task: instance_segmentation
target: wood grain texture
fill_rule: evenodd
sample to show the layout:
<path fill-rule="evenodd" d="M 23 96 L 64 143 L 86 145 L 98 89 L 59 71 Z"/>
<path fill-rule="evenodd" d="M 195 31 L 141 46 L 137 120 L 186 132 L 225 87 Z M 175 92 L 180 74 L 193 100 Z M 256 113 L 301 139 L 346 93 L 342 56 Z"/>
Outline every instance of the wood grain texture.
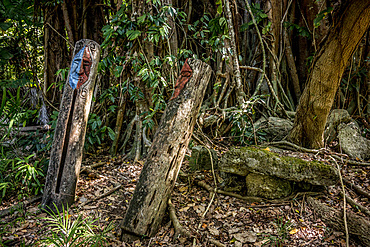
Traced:
<path fill-rule="evenodd" d="M 89 46 L 91 52 L 92 64 L 88 80 L 78 89 L 73 90 L 67 79 L 64 89 L 63 96 L 54 135 L 48 170 L 46 180 L 42 202 L 42 207 L 47 208 L 55 209 L 54 204 L 61 210 L 62 206 L 70 205 L 74 202 L 76 186 L 81 165 L 87 122 L 90 109 L 100 55 L 100 46 L 94 41 L 85 39 L 78 41 L 75 46 L 74 55 L 85 46 Z"/>
<path fill-rule="evenodd" d="M 210 66 L 198 60 L 190 60 L 189 58 L 188 62 L 193 72 L 192 76 L 181 91 L 178 96 L 169 102 L 161 120 L 152 145 L 142 171 L 132 199 L 121 226 L 123 234 L 121 239 L 130 240 L 132 235 L 141 236 L 152 236 L 156 234 L 165 212 L 168 200 L 173 188 L 190 140 L 191 138 L 197 115 L 199 111 L 211 73 Z"/>

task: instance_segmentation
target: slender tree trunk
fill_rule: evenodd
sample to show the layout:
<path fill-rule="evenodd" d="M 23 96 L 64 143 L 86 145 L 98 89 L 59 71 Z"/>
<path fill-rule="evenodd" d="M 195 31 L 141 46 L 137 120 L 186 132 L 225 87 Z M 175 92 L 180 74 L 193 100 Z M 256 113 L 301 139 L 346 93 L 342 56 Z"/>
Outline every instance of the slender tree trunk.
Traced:
<path fill-rule="evenodd" d="M 225 11 L 227 19 L 227 23 L 230 37 L 230 46 L 232 54 L 230 55 L 233 65 L 233 81 L 235 81 L 234 85 L 236 85 L 236 89 L 237 101 L 240 107 L 242 107 L 245 101 L 245 95 L 242 82 L 240 70 L 239 65 L 238 54 L 236 46 L 235 35 L 232 14 L 231 12 L 229 0 L 225 0 Z"/>
<path fill-rule="evenodd" d="M 62 4 L 62 8 L 63 14 L 65 25 L 67 32 L 70 43 L 73 45 L 75 44 L 74 33 L 72 28 L 71 21 L 69 17 L 69 15 L 66 1 L 63 1 Z"/>
<path fill-rule="evenodd" d="M 308 83 L 303 93 L 299 103 L 293 129 L 289 136 L 292 141 L 303 146 L 313 148 L 319 148 L 324 146 L 323 134 L 328 114 L 333 104 L 335 95 L 340 84 L 342 76 L 347 64 L 355 49 L 370 25 L 370 1 L 356 0 L 346 3 L 344 3 L 338 15 L 337 20 L 330 29 L 327 39 L 318 52 L 312 66 L 312 71 L 308 80 Z"/>

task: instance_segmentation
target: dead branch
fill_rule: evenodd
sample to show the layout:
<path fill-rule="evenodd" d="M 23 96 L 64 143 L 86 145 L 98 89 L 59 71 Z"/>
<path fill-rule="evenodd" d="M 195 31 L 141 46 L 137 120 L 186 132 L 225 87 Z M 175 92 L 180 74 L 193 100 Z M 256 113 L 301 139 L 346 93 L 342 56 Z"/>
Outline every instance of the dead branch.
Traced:
<path fill-rule="evenodd" d="M 97 162 L 99 163 L 95 163 L 89 166 L 85 166 L 81 169 L 80 173 L 85 172 L 87 172 L 87 174 L 90 170 L 90 173 L 92 168 L 97 168 L 105 165 L 107 163 L 105 162 Z"/>
<path fill-rule="evenodd" d="M 88 204 L 95 201 L 100 200 L 100 199 L 105 197 L 111 194 L 117 190 L 121 188 L 122 185 L 119 185 L 115 187 L 109 191 L 92 199 L 93 200 L 90 200 L 78 205 L 75 206 L 79 206 L 77 207 L 81 208 L 87 204 Z"/>

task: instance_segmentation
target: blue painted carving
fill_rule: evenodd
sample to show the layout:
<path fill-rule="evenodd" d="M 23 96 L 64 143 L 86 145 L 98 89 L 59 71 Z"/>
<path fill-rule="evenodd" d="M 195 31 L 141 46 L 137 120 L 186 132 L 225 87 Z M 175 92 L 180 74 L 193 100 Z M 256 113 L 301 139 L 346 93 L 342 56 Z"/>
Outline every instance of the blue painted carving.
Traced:
<path fill-rule="evenodd" d="M 92 64 L 92 61 L 90 53 L 89 48 L 85 46 L 77 53 L 72 61 L 71 69 L 69 79 L 69 83 L 73 90 L 74 89 L 79 89 L 79 87 L 87 81 L 90 73 L 90 69 Z"/>

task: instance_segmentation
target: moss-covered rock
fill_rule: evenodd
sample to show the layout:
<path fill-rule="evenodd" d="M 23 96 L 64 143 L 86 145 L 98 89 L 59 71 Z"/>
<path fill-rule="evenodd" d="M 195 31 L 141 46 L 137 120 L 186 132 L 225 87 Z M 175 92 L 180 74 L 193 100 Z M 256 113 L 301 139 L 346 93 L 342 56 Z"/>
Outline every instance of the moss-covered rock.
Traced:
<path fill-rule="evenodd" d="M 211 154 L 212 156 L 212 160 L 215 170 L 217 167 L 218 159 L 216 151 L 212 149 L 209 149 L 209 150 L 205 147 L 200 145 L 192 148 L 192 152 L 191 157 L 189 161 L 189 166 L 190 166 L 192 170 L 208 170 L 212 169 L 211 158 Z"/>
<path fill-rule="evenodd" d="M 251 173 L 246 176 L 246 187 L 248 196 L 252 196 L 261 197 L 269 199 L 276 199 L 286 197 L 290 195 L 292 191 L 292 185 L 290 181 L 271 176 L 253 173 Z"/>
<path fill-rule="evenodd" d="M 265 150 L 258 149 L 256 148 L 245 147 L 241 148 L 234 148 L 224 154 L 219 164 L 220 171 L 239 175 L 248 174 L 251 172 L 266 175 L 273 176 L 284 179 L 297 182 L 306 182 L 315 185 L 323 185 L 328 186 L 336 184 L 339 178 L 336 169 L 329 165 L 316 161 L 311 161 L 311 162 L 296 158 L 291 157 L 279 156 L 278 154 Z"/>

